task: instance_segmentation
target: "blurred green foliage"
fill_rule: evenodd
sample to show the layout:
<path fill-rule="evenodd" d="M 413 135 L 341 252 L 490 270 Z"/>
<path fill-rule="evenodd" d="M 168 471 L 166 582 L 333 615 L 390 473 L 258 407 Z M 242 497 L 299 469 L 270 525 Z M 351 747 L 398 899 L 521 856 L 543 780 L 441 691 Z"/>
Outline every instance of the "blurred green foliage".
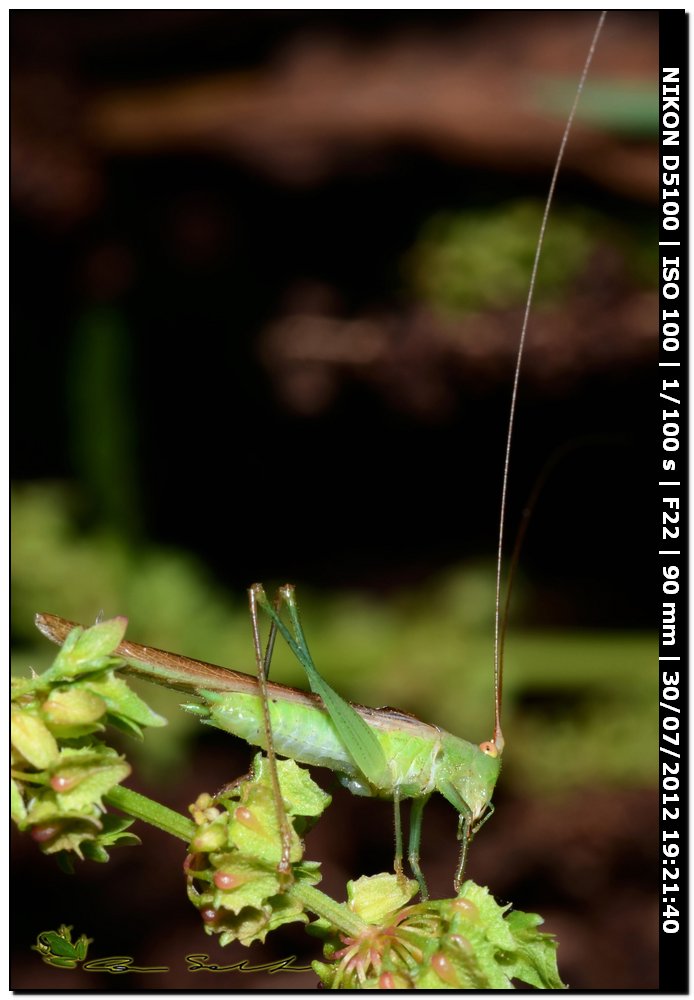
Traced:
<path fill-rule="evenodd" d="M 75 327 L 68 357 L 66 401 L 69 409 L 70 423 L 69 439 L 75 465 L 103 518 L 123 533 L 135 537 L 140 531 L 140 501 L 134 457 L 137 453 L 137 417 L 132 390 L 132 347 L 130 327 L 115 306 L 93 305 L 85 307 Z M 113 475 L 113 469 L 118 469 L 118 476 Z"/>
<path fill-rule="evenodd" d="M 131 551 L 110 532 L 80 529 L 76 499 L 64 487 L 46 484 L 22 487 L 13 497 L 13 627 L 18 644 L 14 669 L 25 674 L 31 662 L 39 669 L 54 655 L 33 627 L 33 614 L 41 609 L 87 624 L 100 612 L 129 616 L 128 638 L 253 673 L 252 643 L 245 595 L 230 599 L 189 555 L 150 547 Z M 522 793 L 543 793 L 592 784 L 637 785 L 653 783 L 656 773 L 657 682 L 655 633 L 530 632 L 510 623 L 504 697 L 504 730 L 507 744 L 502 781 Z M 322 674 L 345 698 L 374 706 L 394 704 L 471 741 L 490 739 L 492 726 L 492 667 L 493 567 L 468 565 L 418 588 L 386 597 L 353 593 L 321 593 L 299 584 L 298 599 L 311 652 Z M 148 735 L 142 760 L 151 768 L 184 760 L 186 741 L 199 723 L 177 710 L 181 695 L 147 686 L 148 702 L 171 721 L 169 729 Z M 282 642 L 277 644 L 272 677 L 306 690 L 304 674 Z"/>
<path fill-rule="evenodd" d="M 587 81 L 582 93 L 577 115 L 581 121 L 619 133 L 635 137 L 656 138 L 659 128 L 657 87 L 637 79 L 626 82 L 595 78 Z M 553 77 L 539 83 L 536 92 L 537 104 L 545 110 L 553 110 L 563 122 L 575 98 L 576 83 L 574 79 Z"/>
<path fill-rule="evenodd" d="M 461 313 L 517 307 L 525 302 L 543 210 L 541 201 L 526 199 L 485 208 L 435 214 L 426 222 L 405 264 L 408 280 L 416 295 L 444 312 Z M 633 280 L 641 284 L 651 280 L 655 272 L 652 234 L 617 224 L 593 210 L 555 206 L 546 233 L 543 255 L 537 277 L 536 299 L 539 304 L 561 301 L 586 268 L 591 257 L 600 246 L 607 246 L 622 259 Z"/>

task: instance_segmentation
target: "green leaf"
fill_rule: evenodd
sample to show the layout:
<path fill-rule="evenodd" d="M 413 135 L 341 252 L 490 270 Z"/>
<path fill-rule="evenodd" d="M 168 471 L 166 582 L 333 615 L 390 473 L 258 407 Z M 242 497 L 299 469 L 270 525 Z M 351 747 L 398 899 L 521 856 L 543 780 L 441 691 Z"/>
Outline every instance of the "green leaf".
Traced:
<path fill-rule="evenodd" d="M 124 638 L 128 622 L 126 617 L 117 617 L 96 624 L 82 632 L 71 651 L 70 658 L 74 663 L 95 661 L 112 653 Z"/>
<path fill-rule="evenodd" d="M 325 792 L 313 780 L 307 770 L 298 766 L 294 760 L 277 760 L 277 769 L 282 797 L 288 814 L 294 816 L 317 817 L 325 810 L 332 800 L 330 795 Z M 253 773 L 254 779 L 272 788 L 268 761 L 266 756 L 260 753 L 253 760 Z"/>
<path fill-rule="evenodd" d="M 280 861 L 282 854 L 282 844 L 275 801 L 271 790 L 261 785 L 249 785 L 241 803 L 235 809 L 229 825 L 229 837 L 231 842 L 241 853 L 265 862 L 276 864 Z M 290 861 L 299 861 L 302 856 L 302 848 L 301 841 L 290 823 L 289 828 L 291 842 Z"/>
<path fill-rule="evenodd" d="M 261 909 L 250 907 L 243 910 L 237 915 L 230 915 L 222 921 L 219 942 L 222 947 L 237 941 L 246 947 L 257 941 L 264 942 L 268 933 L 290 922 L 304 922 L 308 919 L 300 904 L 285 897 L 278 897 L 275 904 Z M 208 929 L 208 933 L 214 933 L 213 930 Z"/>
<path fill-rule="evenodd" d="M 514 934 L 518 950 L 515 955 L 515 960 L 508 975 L 541 989 L 566 989 L 558 973 L 556 954 L 558 944 L 552 935 L 538 932 L 535 928 L 544 921 L 538 915 L 519 912 L 514 912 L 509 915 L 507 922 Z"/>
<path fill-rule="evenodd" d="M 74 852 L 82 859 L 82 846 L 86 841 L 95 840 L 98 834 L 100 824 L 93 817 L 74 815 L 72 816 L 61 816 L 55 836 L 49 841 L 41 844 L 42 853 L 52 854 L 62 851 Z"/>
<path fill-rule="evenodd" d="M 144 741 L 144 733 L 141 726 L 123 716 L 113 713 L 108 713 L 108 722 L 116 729 L 139 741 Z"/>
<path fill-rule="evenodd" d="M 215 868 L 215 888 L 221 880 L 234 883 L 234 887 L 228 890 L 217 888 L 213 893 L 213 904 L 215 908 L 222 908 L 238 915 L 247 906 L 259 908 L 271 897 L 278 894 L 280 890 L 278 874 L 274 867 L 263 868 L 253 859 L 247 859 L 236 853 L 222 855 L 213 855 L 211 859 Z"/>
<path fill-rule="evenodd" d="M 109 853 L 96 841 L 84 841 L 81 847 L 84 859 L 100 863 L 105 863 L 109 861 Z"/>
<path fill-rule="evenodd" d="M 112 619 L 112 622 L 104 622 L 84 631 L 80 625 L 70 633 L 57 655 L 53 665 L 36 681 L 54 683 L 58 681 L 74 680 L 85 675 L 99 672 L 122 664 L 122 660 L 112 654 L 112 650 L 117 646 L 125 628 L 114 623 L 127 620 Z"/>
<path fill-rule="evenodd" d="M 93 804 L 99 805 L 102 797 L 131 774 L 131 768 L 127 761 L 113 751 L 109 754 L 88 752 L 81 759 L 77 756 L 80 750 L 62 751 L 60 764 L 52 779 L 58 805 L 65 811 L 79 811 Z M 64 782 L 66 791 L 58 791 L 55 786 Z"/>
<path fill-rule="evenodd" d="M 77 740 L 85 736 L 105 732 L 106 728 L 102 723 L 93 723 L 91 724 L 67 725 L 59 725 L 50 724 L 50 730 L 60 744 L 67 740 Z"/>
<path fill-rule="evenodd" d="M 103 833 L 101 838 L 104 843 L 107 838 L 114 838 L 112 842 L 115 842 L 115 838 L 133 825 L 134 819 L 113 814 L 106 814 L 103 819 Z"/>
<path fill-rule="evenodd" d="M 74 860 L 72 855 L 67 851 L 62 851 L 56 853 L 55 858 L 58 867 L 65 875 L 72 875 L 75 871 Z"/>
<path fill-rule="evenodd" d="M 61 808 L 53 793 L 46 796 L 33 799 L 28 806 L 27 821 L 31 826 L 53 824 L 59 826 L 65 820 L 75 820 L 89 824 L 97 833 L 102 827 L 100 810 L 95 809 L 80 811 L 69 811 Z"/>
<path fill-rule="evenodd" d="M 108 673 L 86 679 L 80 684 L 83 688 L 102 699 L 107 707 L 109 714 L 139 725 L 153 727 L 161 727 L 167 724 L 166 719 L 154 712 L 135 692 L 131 690 L 126 682 L 109 671 Z"/>
<path fill-rule="evenodd" d="M 479 914 L 479 920 L 484 926 L 487 939 L 499 949 L 511 951 L 515 945 L 514 938 L 504 918 L 505 913 L 510 909 L 510 905 L 503 907 L 499 905 L 486 887 L 480 886 L 469 880 L 462 885 L 458 898 L 472 903 L 476 908 Z"/>
<path fill-rule="evenodd" d="M 26 829 L 27 823 L 26 824 L 27 810 L 21 792 L 17 783 L 14 779 L 11 779 L 11 817 L 20 830 Z"/>

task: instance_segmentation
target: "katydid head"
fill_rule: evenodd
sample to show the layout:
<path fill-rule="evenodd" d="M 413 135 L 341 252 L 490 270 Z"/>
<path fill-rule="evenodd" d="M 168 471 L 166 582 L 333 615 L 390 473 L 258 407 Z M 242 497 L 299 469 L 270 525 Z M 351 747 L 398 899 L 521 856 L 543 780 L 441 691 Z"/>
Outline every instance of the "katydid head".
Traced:
<path fill-rule="evenodd" d="M 496 734 L 494 739 L 490 741 L 484 741 L 479 744 L 479 749 L 485 754 L 493 758 L 499 757 L 503 751 L 504 741 L 500 731 Z"/>
<path fill-rule="evenodd" d="M 476 745 L 449 734 L 443 734 L 442 753 L 436 780 L 437 788 L 461 814 L 469 809 L 470 818 L 473 823 L 480 819 L 488 810 L 501 768 L 501 754 L 492 741 Z"/>

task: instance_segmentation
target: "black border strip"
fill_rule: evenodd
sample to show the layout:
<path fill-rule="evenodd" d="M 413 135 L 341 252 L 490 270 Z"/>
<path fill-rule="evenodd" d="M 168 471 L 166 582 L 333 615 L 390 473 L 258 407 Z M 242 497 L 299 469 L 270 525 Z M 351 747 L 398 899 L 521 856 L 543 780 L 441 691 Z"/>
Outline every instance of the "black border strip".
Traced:
<path fill-rule="evenodd" d="M 660 454 L 657 465 L 660 501 L 658 574 L 661 614 L 659 674 L 660 878 L 657 891 L 662 891 L 660 913 L 660 992 L 687 993 L 689 980 L 688 815 L 688 550 L 688 356 L 688 194 L 689 172 L 688 139 L 688 16 L 684 10 L 660 12 L 660 66 L 659 89 L 660 151 L 659 257 L 660 263 L 660 348 L 657 397 Z"/>

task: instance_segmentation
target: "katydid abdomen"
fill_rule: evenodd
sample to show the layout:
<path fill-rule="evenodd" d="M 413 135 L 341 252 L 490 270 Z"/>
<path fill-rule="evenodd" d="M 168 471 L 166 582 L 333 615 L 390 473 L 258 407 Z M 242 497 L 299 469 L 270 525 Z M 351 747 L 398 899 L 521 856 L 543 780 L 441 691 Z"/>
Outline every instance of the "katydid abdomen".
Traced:
<path fill-rule="evenodd" d="M 441 737 L 435 728 L 422 725 L 422 735 L 413 735 L 384 730 L 375 730 L 389 765 L 390 787 L 377 789 L 366 782 L 339 736 L 327 712 L 316 704 L 280 699 L 270 693 L 269 704 L 273 743 L 276 753 L 309 765 L 326 767 L 336 772 L 355 794 L 391 796 L 396 789 L 402 798 L 419 797 L 433 791 L 436 762 L 441 750 Z M 203 690 L 201 694 L 209 705 L 209 723 L 240 737 L 249 743 L 266 749 L 262 710 L 259 696 L 246 694 L 221 695 Z"/>
<path fill-rule="evenodd" d="M 488 806 L 500 768 L 500 758 L 467 741 L 453 736 L 403 713 L 389 709 L 374 710 L 361 706 L 353 706 L 375 734 L 387 761 L 389 783 L 380 789 L 367 782 L 338 734 L 328 713 L 316 697 L 293 691 L 293 700 L 273 694 L 273 685 L 269 685 L 269 706 L 274 748 L 277 753 L 305 764 L 330 768 L 353 794 L 391 799 L 424 798 L 437 790 L 447 795 L 451 787 L 469 808 L 473 821 L 477 820 Z M 209 706 L 209 723 L 240 737 L 251 744 L 265 748 L 262 708 L 258 694 L 228 694 L 200 691 Z"/>

